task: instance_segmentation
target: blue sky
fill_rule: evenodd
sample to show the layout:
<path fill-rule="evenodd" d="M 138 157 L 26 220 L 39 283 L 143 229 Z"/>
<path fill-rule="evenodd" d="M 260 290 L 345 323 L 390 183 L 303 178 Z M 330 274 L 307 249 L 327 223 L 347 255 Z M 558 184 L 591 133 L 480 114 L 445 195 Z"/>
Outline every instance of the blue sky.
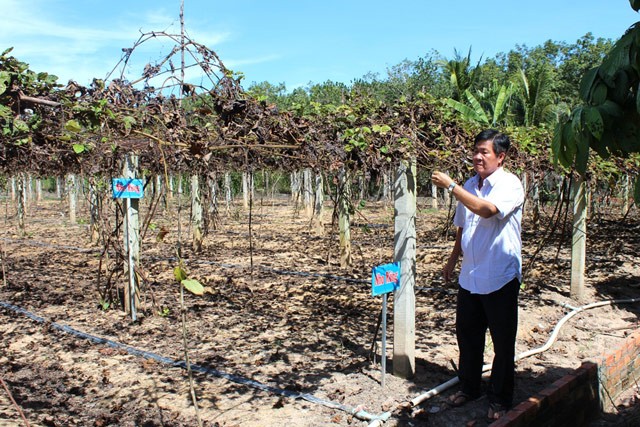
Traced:
<path fill-rule="evenodd" d="M 186 29 L 192 39 L 213 49 L 229 69 L 245 73 L 245 87 L 252 82 L 286 83 L 287 90 L 329 80 L 347 83 L 370 72 L 384 76 L 387 69 L 406 59 L 415 60 L 434 49 L 451 59 L 455 49 L 464 54 L 471 48 L 475 59 L 491 57 L 500 52 L 507 52 L 518 44 L 534 47 L 549 39 L 571 43 L 590 31 L 594 36 L 616 39 L 631 25 L 640 20 L 640 16 L 630 8 L 628 0 L 539 0 L 526 2 L 511 0 L 459 0 L 454 2 L 426 0 L 247 0 L 241 1 L 185 0 Z M 132 46 L 142 32 L 159 31 L 179 32 L 179 0 L 0 0 L 0 49 L 14 47 L 13 55 L 29 64 L 34 71 L 45 71 L 59 76 L 62 84 L 72 79 L 86 86 L 93 77 L 104 78 L 119 61 L 123 48 Z M 139 77 L 145 64 L 161 59 L 173 46 L 169 43 L 156 42 L 137 52 L 127 72 L 130 80 Z"/>

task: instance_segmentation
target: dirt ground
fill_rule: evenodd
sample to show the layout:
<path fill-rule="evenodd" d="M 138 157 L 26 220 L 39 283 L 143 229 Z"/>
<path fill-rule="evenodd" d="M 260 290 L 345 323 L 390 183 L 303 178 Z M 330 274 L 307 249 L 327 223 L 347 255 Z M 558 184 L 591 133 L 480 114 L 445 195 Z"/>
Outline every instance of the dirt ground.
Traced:
<path fill-rule="evenodd" d="M 337 234 L 331 229 L 331 206 L 327 203 L 323 225 L 311 221 L 285 197 L 274 200 L 256 199 L 251 216 L 251 240 L 248 213 L 240 204 L 221 214 L 219 229 L 210 232 L 200 253 L 192 252 L 187 207 L 182 209 L 179 227 L 176 208 L 158 212 L 142 245 L 142 265 L 145 276 L 138 321 L 132 322 L 117 305 L 104 309 L 99 297 L 100 246 L 90 244 L 87 207 L 82 204 L 77 225 L 68 223 L 66 203 L 51 199 L 31 204 L 28 211 L 25 236 L 19 235 L 13 202 L 4 198 L 5 216 L 0 235 L 3 275 L 0 290 L 0 426 L 25 425 L 19 410 L 32 426 L 197 426 L 187 372 L 179 363 L 185 359 L 179 288 L 173 276 L 179 228 L 186 271 L 209 289 L 203 296 L 185 295 L 187 343 L 200 417 L 204 426 L 358 426 L 370 423 L 352 415 L 359 410 L 375 416 L 391 412 L 384 426 L 486 426 L 487 401 L 485 397 L 462 408 L 449 408 L 444 401 L 455 386 L 411 409 L 405 403 L 456 376 L 457 351 L 454 329 L 455 287 L 443 283 L 439 272 L 452 246 L 452 238 L 442 238 L 447 212 L 429 210 L 425 201 L 420 201 L 417 221 L 418 274 L 416 296 L 416 376 L 405 380 L 387 373 L 382 389 L 380 366 L 380 334 L 372 348 L 382 299 L 371 296 L 370 267 L 393 261 L 393 205 L 382 202 L 368 203 L 353 219 L 352 233 L 354 268 L 339 268 Z M 572 309 L 563 306 L 640 296 L 640 221 L 635 210 L 623 222 L 621 216 L 594 219 L 589 223 L 586 296 L 582 302 L 569 299 L 570 251 L 567 239 L 551 238 L 526 272 L 525 287 L 521 294 L 517 354 L 545 345 L 558 321 Z M 524 400 L 588 360 L 596 360 L 640 327 L 638 304 L 615 304 L 584 311 L 567 322 L 548 351 L 518 361 L 516 402 Z M 596 425 L 624 425 L 636 405 L 637 391 L 632 390 L 616 402 L 621 412 L 608 414 Z M 525 265 L 530 261 L 548 225 L 534 230 L 528 217 L 524 224 Z M 392 373 L 393 301 L 390 297 L 387 357 L 387 370 Z M 116 284 L 122 289 L 125 280 L 121 274 Z M 492 347 L 488 343 L 486 362 L 490 361 Z M 105 284 L 104 260 L 100 284 Z M 39 317 L 35 320 L 17 308 Z"/>

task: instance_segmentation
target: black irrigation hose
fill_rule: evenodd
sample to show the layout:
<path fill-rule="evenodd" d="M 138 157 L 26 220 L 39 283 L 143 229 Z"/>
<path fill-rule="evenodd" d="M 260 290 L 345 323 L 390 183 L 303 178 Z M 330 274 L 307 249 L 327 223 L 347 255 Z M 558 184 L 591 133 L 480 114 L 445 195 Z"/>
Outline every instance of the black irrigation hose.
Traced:
<path fill-rule="evenodd" d="M 308 393 L 300 393 L 263 384 L 247 378 L 199 365 L 191 365 L 191 370 L 228 380 L 235 383 L 244 385 L 270 393 L 293 399 L 300 399 L 334 409 L 346 412 L 360 419 L 371 421 L 389 419 L 390 413 L 386 412 L 379 415 L 370 414 L 360 409 L 325 400 Z M 175 360 L 108 339 L 95 336 L 55 322 L 51 322 L 24 309 L 0 300 L 0 306 L 21 314 L 37 322 L 49 325 L 56 330 L 86 339 L 94 343 L 106 345 L 110 347 L 123 350 L 132 355 L 150 359 L 171 366 L 186 369 L 186 363 L 181 360 Z"/>

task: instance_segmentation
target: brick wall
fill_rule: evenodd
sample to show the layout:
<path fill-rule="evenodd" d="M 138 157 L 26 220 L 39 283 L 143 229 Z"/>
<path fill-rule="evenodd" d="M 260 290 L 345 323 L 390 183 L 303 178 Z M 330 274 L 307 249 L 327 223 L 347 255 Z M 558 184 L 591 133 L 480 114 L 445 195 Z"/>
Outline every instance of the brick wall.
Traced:
<path fill-rule="evenodd" d="M 636 378 L 640 378 L 640 329 L 624 340 L 622 345 L 596 362 L 585 362 L 573 372 L 556 381 L 550 386 L 511 409 L 504 417 L 490 425 L 493 427 L 555 426 L 584 425 L 596 418 L 602 409 L 611 409 L 617 396 L 634 385 Z"/>
<path fill-rule="evenodd" d="M 613 402 L 621 393 L 636 385 L 636 379 L 640 378 L 640 329 L 627 338 L 623 344 L 600 361 L 599 371 L 600 389 L 600 399 L 603 409 L 608 410 L 612 409 L 614 405 Z"/>

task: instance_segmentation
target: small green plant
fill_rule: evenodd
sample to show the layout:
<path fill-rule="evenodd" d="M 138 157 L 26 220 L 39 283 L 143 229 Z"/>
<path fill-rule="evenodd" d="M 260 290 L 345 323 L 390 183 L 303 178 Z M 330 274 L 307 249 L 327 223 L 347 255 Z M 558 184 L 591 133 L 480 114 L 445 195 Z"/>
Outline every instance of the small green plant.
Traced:
<path fill-rule="evenodd" d="M 111 302 L 101 297 L 99 301 L 99 305 L 101 309 L 101 310 L 106 311 L 111 307 Z"/>
<path fill-rule="evenodd" d="M 205 290 L 202 284 L 197 280 L 188 278 L 187 274 L 181 265 L 174 268 L 174 276 L 178 282 L 186 289 L 190 292 L 196 295 L 204 295 Z"/>
<path fill-rule="evenodd" d="M 171 311 L 168 307 L 163 307 L 157 311 L 157 314 L 162 317 L 168 317 Z"/>

